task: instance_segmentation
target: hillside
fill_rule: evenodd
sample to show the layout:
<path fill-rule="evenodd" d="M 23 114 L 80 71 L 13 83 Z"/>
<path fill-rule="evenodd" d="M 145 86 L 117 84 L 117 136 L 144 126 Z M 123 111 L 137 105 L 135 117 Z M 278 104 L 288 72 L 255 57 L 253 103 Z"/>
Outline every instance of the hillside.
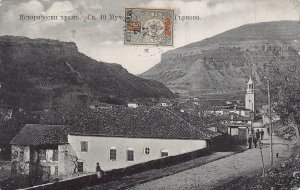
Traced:
<path fill-rule="evenodd" d="M 174 95 L 169 89 L 159 82 L 143 79 L 128 73 L 126 69 L 117 64 L 110 64 L 94 60 L 79 52 L 75 43 L 44 39 L 30 39 L 25 37 L 7 36 L 0 36 L 0 64 L 1 102 L 16 107 L 23 107 L 31 110 L 42 109 L 52 101 L 54 97 L 58 97 L 67 94 L 82 94 L 95 97 L 116 97 L 128 100 L 136 98 L 163 97 L 174 97 Z"/>
<path fill-rule="evenodd" d="M 255 82 L 258 93 L 262 92 L 265 87 L 265 77 L 269 71 L 272 72 L 272 65 L 287 64 L 293 64 L 298 68 L 300 65 L 300 58 L 298 53 L 300 50 L 300 23 L 296 21 L 279 21 L 277 22 L 268 22 L 245 25 L 225 32 L 204 40 L 190 44 L 162 54 L 161 62 L 150 69 L 141 75 L 144 78 L 157 80 L 163 83 L 176 92 L 182 95 L 198 96 L 202 95 L 217 96 L 222 95 L 229 96 L 238 94 L 240 96 L 244 95 L 246 84 L 251 74 Z"/>

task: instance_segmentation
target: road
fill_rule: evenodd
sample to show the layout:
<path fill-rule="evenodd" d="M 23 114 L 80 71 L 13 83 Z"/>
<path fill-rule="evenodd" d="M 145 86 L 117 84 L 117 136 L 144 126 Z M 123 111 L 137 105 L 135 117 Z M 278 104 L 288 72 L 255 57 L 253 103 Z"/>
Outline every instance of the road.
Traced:
<path fill-rule="evenodd" d="M 172 189 L 176 190 L 189 189 L 202 190 L 211 189 L 222 186 L 222 184 L 225 184 L 239 177 L 243 176 L 248 175 L 254 172 L 262 172 L 262 161 L 259 148 L 255 149 L 250 149 L 245 151 L 238 154 L 232 155 L 219 160 L 214 161 L 198 167 L 191 169 L 169 176 L 135 186 L 129 189 L 134 190 L 151 190 L 149 189 L 157 190 Z M 289 157 L 292 148 L 292 144 L 288 141 L 283 140 L 277 137 L 273 137 L 274 162 L 277 164 Z M 270 166 L 270 154 L 269 149 L 270 149 L 268 137 L 267 135 L 267 139 L 263 141 L 264 145 L 262 149 L 264 162 L 267 168 Z M 279 153 L 279 158 L 276 158 L 276 153 Z"/>

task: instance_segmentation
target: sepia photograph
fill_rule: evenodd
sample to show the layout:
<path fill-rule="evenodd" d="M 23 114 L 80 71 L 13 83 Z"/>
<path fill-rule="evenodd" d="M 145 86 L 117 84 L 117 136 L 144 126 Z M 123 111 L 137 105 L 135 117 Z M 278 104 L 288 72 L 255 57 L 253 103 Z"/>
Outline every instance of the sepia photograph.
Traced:
<path fill-rule="evenodd" d="M 0 190 L 155 190 L 300 190 L 300 0 L 5 0 L 0 0 Z"/>

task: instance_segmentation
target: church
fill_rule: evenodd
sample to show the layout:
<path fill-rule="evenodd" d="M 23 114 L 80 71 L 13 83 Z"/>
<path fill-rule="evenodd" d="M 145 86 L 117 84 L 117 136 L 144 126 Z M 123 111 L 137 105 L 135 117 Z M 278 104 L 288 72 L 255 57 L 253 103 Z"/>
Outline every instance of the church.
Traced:
<path fill-rule="evenodd" d="M 241 120 L 245 120 L 248 122 L 241 122 L 237 121 L 239 120 L 238 118 L 242 116 L 243 115 L 237 115 L 240 116 L 235 119 L 233 118 L 235 117 L 231 117 L 231 120 L 227 123 L 228 129 L 228 134 L 230 134 L 233 138 L 235 143 L 240 144 L 246 144 L 247 142 L 248 134 L 251 133 L 253 125 L 253 121 L 255 113 L 255 100 L 254 83 L 251 77 L 250 77 L 248 82 L 247 83 L 247 87 L 245 97 L 245 108 L 243 108 L 249 112 L 245 118 L 244 116 Z"/>
<path fill-rule="evenodd" d="M 255 104 L 254 100 L 255 102 L 254 88 L 254 84 L 251 77 L 250 78 L 247 84 L 247 89 L 245 97 L 245 108 L 251 110 L 254 114 L 255 112 Z"/>

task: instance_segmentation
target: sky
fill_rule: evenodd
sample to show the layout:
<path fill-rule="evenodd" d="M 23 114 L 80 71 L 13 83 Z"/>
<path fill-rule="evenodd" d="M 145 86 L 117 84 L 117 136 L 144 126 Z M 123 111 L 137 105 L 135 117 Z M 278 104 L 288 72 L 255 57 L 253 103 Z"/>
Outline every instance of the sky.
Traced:
<path fill-rule="evenodd" d="M 79 51 L 96 60 L 111 63 L 119 63 L 131 73 L 136 74 L 142 73 L 160 62 L 161 53 L 210 37 L 228 30 L 245 24 L 270 21 L 287 20 L 299 20 L 300 16 L 300 0 L 189 0 L 93 0 L 67 0 L 63 1 L 51 0 L 0 0 L 0 35 L 8 35 L 25 36 L 31 38 L 42 38 L 57 39 L 63 41 L 72 41 L 77 44 Z M 179 16 L 197 16 L 198 20 L 175 20 L 174 27 L 174 45 L 170 47 L 144 46 L 132 46 L 124 45 L 124 21 L 121 19 L 113 20 L 109 20 L 110 15 L 123 16 L 126 8 L 133 8 L 131 7 L 144 8 L 165 8 L 175 10 L 175 14 Z M 42 21 L 28 21 L 20 20 L 20 15 L 31 16 L 78 16 L 81 20 L 62 20 Z M 88 15 L 95 16 L 96 20 L 87 19 Z M 106 15 L 107 20 L 100 19 L 102 15 Z"/>

